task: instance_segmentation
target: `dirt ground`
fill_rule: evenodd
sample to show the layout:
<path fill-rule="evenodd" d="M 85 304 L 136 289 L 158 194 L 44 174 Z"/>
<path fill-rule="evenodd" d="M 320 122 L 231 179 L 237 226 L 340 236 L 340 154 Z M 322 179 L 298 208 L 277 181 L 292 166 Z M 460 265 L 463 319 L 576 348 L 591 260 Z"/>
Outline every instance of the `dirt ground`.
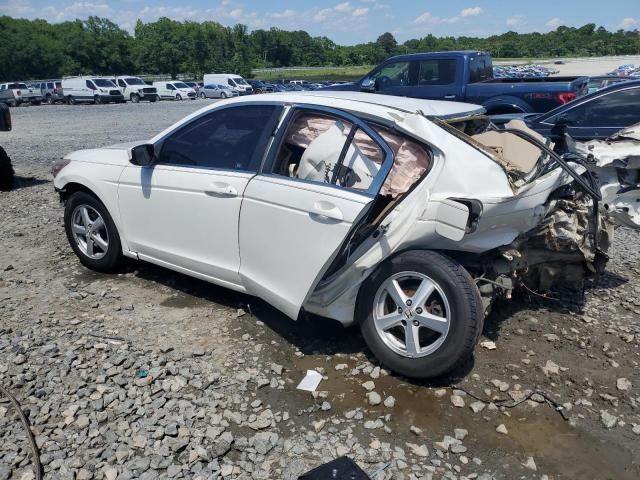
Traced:
<path fill-rule="evenodd" d="M 39 446 L 48 455 L 44 478 L 295 478 L 292 465 L 311 468 L 343 453 L 352 457 L 368 472 L 389 465 L 377 478 L 616 479 L 640 479 L 640 233 L 618 229 L 607 271 L 601 278 L 543 297 L 527 291 L 498 304 L 486 321 L 482 341 L 495 341 L 495 351 L 478 346 L 472 359 L 452 376 L 427 383 L 414 382 L 380 371 L 356 330 L 346 330 L 318 317 L 295 323 L 261 301 L 151 265 L 130 262 L 121 274 L 112 276 L 91 272 L 80 265 L 67 243 L 62 224 L 62 211 L 48 174 L 53 162 L 72 150 L 148 138 L 208 101 L 146 104 L 26 107 L 13 109 L 14 131 L 0 135 L 0 141 L 14 162 L 19 188 L 0 195 L 0 381 L 28 408 Z M 148 402 L 181 407 L 171 420 L 192 430 L 186 446 L 158 455 L 174 438 L 160 418 L 165 434 L 148 426 L 141 442 L 133 421 L 144 425 L 145 393 L 134 393 L 133 378 L 146 361 L 149 368 L 165 368 L 163 388 L 152 388 Z M 182 406 L 202 400 L 199 394 L 165 383 L 184 376 L 190 385 L 201 385 L 214 372 L 223 380 L 213 397 L 217 407 L 202 403 L 202 408 L 218 409 L 224 419 L 220 425 L 233 433 L 233 446 L 215 459 L 198 460 L 200 438 L 204 442 L 214 421 L 213 414 L 185 418 Z M 17 419 L 8 404 L 0 403 L 0 478 L 29 478 L 29 451 Z M 316 396 L 295 389 L 307 369 L 319 369 L 325 377 Z M 262 435 L 253 433 L 266 405 L 277 414 Z M 385 404 L 369 405 L 366 395 L 369 380 Z M 112 388 L 120 400 L 96 404 Z M 110 367 L 123 379 L 124 384 L 109 384 Z M 63 368 L 66 351 L 82 350 Z M 268 432 L 271 449 L 258 443 Z M 80 405 L 80 413 L 66 412 L 71 404 Z M 171 455 L 170 465 L 152 458 Z M 131 429 L 118 432 L 122 421 L 129 422 Z"/>

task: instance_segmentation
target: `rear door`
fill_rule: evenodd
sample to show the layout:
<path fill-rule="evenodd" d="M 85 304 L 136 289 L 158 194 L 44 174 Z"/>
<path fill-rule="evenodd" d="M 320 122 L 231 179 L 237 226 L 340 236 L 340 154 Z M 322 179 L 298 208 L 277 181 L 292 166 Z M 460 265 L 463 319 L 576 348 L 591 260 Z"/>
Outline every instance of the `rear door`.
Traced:
<path fill-rule="evenodd" d="M 240 215 L 239 234 L 241 264 L 240 275 L 243 284 L 248 291 L 272 304 L 295 320 L 305 300 L 355 228 L 369 211 L 393 163 L 393 156 L 389 148 L 378 134 L 358 119 L 339 111 L 309 107 L 295 107 L 289 113 L 274 142 L 262 172 L 250 181 L 245 191 Z"/>

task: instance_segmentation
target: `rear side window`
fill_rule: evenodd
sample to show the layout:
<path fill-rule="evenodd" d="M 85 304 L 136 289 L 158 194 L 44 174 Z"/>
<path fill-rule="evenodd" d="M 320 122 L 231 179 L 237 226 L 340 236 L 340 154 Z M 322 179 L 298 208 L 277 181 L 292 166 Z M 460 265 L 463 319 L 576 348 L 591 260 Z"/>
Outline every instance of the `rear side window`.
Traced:
<path fill-rule="evenodd" d="M 281 108 L 271 105 L 254 105 L 222 109 L 212 112 L 192 122 L 171 135 L 164 141 L 159 158 L 159 163 L 230 170 L 257 171 L 274 124 L 278 117 Z"/>
<path fill-rule="evenodd" d="M 470 71 L 470 76 L 469 83 L 474 83 L 489 80 L 493 77 L 492 61 L 486 56 L 482 55 L 481 56 L 471 57 L 469 61 Z"/>
<path fill-rule="evenodd" d="M 640 88 L 631 88 L 623 90 L 616 91 L 580 105 L 561 115 L 569 121 L 570 126 L 583 127 L 626 127 L 634 124 L 640 122 Z M 556 117 L 553 121 L 557 121 Z"/>
<path fill-rule="evenodd" d="M 430 59 L 418 61 L 417 77 L 416 81 L 417 85 L 448 85 L 454 83 L 455 79 L 456 65 L 456 59 Z"/>
<path fill-rule="evenodd" d="M 279 149 L 271 173 L 296 179 L 338 186 L 366 192 L 371 186 L 380 169 L 385 158 L 383 150 L 368 134 L 342 118 L 314 112 L 301 112 L 290 122 Z"/>

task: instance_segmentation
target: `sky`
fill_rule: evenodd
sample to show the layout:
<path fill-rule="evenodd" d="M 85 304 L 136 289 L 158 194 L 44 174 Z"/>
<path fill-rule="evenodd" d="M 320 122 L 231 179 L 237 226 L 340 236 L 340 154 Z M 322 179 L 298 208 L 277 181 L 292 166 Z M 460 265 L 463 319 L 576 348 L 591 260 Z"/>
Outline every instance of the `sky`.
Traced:
<path fill-rule="evenodd" d="M 610 30 L 640 30 L 640 0 L 497 0 L 401 1 L 379 0 L 186 0 L 94 0 L 86 1 L 61 0 L 0 0 L 0 14 L 20 18 L 42 18 L 54 23 L 77 18 L 84 19 L 91 15 L 107 17 L 131 32 L 138 18 L 146 22 L 165 16 L 173 19 L 198 21 L 211 20 L 227 25 L 243 23 L 252 30 L 275 27 L 288 30 L 306 30 L 313 36 L 326 36 L 342 46 L 373 41 L 382 33 L 389 31 L 401 42 L 414 38 L 420 38 L 430 33 L 439 36 L 487 36 L 512 30 L 519 32 L 544 32 L 555 29 L 558 25 L 578 26 L 593 22 Z"/>

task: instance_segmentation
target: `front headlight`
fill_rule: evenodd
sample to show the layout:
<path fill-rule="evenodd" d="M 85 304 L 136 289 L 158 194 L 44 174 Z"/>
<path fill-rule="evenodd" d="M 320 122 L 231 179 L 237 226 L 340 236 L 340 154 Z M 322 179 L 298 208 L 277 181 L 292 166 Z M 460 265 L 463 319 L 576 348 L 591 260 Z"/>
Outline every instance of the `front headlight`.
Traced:
<path fill-rule="evenodd" d="M 55 161 L 51 170 L 51 173 L 54 179 L 56 178 L 63 168 L 64 168 L 72 161 L 68 159 L 62 159 Z"/>

